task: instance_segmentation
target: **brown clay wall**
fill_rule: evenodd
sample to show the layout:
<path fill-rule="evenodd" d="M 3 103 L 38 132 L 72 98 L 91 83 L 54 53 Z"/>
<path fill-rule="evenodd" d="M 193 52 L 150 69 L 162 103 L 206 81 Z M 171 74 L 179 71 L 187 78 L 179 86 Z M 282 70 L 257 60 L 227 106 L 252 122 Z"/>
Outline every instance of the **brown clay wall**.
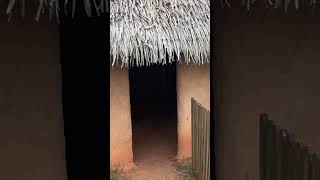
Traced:
<path fill-rule="evenodd" d="M 178 152 L 177 157 L 180 158 L 191 157 L 191 98 L 193 97 L 205 107 L 210 110 L 210 65 L 200 65 L 188 64 L 182 63 L 184 64 L 177 64 L 177 99 L 178 121 Z"/>
<path fill-rule="evenodd" d="M 59 54 L 59 37 L 57 24 L 44 20 L 40 22 L 35 22 L 33 17 L 27 18 L 23 21 L 19 19 L 8 23 L 6 17 L 3 13 L 0 17 L 0 107 L 0 180 L 67 180 L 66 171 L 64 141 L 61 88 L 61 76 Z"/>
<path fill-rule="evenodd" d="M 296 134 L 298 139 L 315 150 L 320 151 L 320 115 L 319 111 L 320 103 L 320 85 L 319 81 L 320 73 L 320 43 L 320 31 L 319 16 L 310 16 L 307 11 L 300 14 L 291 11 L 286 15 L 282 10 L 267 10 L 264 6 L 263 0 L 250 15 L 246 15 L 245 11 L 235 4 L 232 9 L 215 9 L 215 33 L 216 45 L 214 50 L 215 58 L 211 60 L 217 71 L 217 99 L 218 103 L 217 110 L 217 178 L 221 180 L 247 180 L 244 174 L 248 173 L 250 180 L 259 180 L 259 114 L 264 112 L 269 113 L 272 119 L 281 126 L 287 128 Z"/>
<path fill-rule="evenodd" d="M 112 68 L 110 65 L 110 148 L 111 166 L 114 167 L 119 166 L 125 170 L 130 170 L 133 166 L 132 138 L 131 113 L 130 108 L 129 85 L 129 76 L 127 68 Z"/>

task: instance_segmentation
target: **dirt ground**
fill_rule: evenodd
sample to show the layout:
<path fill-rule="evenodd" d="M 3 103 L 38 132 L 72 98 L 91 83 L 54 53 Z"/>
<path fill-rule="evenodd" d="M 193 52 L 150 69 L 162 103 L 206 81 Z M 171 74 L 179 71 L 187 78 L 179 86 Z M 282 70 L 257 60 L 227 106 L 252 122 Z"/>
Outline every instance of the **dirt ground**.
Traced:
<path fill-rule="evenodd" d="M 177 151 L 177 133 L 176 124 L 175 115 L 167 115 L 170 113 L 159 112 L 161 113 L 156 113 L 151 109 L 148 113 L 145 109 L 144 113 L 144 117 L 137 117 L 138 122 L 135 123 L 133 127 L 133 136 L 134 162 L 136 166 L 135 170 L 130 174 L 132 180 L 176 180 L 179 178 L 175 172 L 174 161 Z"/>

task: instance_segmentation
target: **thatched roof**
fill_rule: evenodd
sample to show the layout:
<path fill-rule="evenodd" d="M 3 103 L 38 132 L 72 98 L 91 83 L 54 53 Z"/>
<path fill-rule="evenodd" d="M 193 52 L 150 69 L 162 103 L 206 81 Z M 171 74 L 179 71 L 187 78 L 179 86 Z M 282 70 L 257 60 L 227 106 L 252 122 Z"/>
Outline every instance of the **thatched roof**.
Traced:
<path fill-rule="evenodd" d="M 125 66 L 130 65 L 142 66 L 149 65 L 153 63 L 159 63 L 164 64 L 176 61 L 180 62 L 183 60 L 187 63 L 193 63 L 200 64 L 209 63 L 210 13 L 210 0 L 111 0 L 110 7 L 110 32 L 111 53 L 112 59 L 112 65 L 117 65 Z M 184 58 L 181 58 L 182 54 Z"/>
<path fill-rule="evenodd" d="M 303 9 L 301 8 L 308 7 L 312 9 L 310 10 L 314 10 L 319 7 L 319 5 L 320 1 L 318 0 L 262 0 L 264 1 L 258 0 L 242 0 L 236 3 L 241 3 L 241 6 L 245 8 L 245 9 L 249 11 L 254 8 L 255 4 L 259 2 L 265 3 L 265 6 L 268 8 L 281 8 L 286 12 L 287 12 L 289 8 L 293 8 L 296 10 Z M 219 3 L 222 8 L 231 8 L 232 6 L 231 0 L 220 0 Z"/>
<path fill-rule="evenodd" d="M 109 0 L 91 0 L 5 0 L 8 4 L 6 11 L 10 18 L 13 12 L 21 12 L 23 17 L 25 13 L 25 8 L 28 3 L 37 3 L 38 8 L 35 14 L 36 20 L 39 20 L 41 14 L 49 11 L 50 17 L 56 16 L 59 21 L 59 12 L 63 12 L 73 16 L 76 8 L 81 4 L 88 16 L 92 15 L 94 9 L 97 14 L 108 11 L 110 3 L 110 39 L 111 61 L 112 65 L 121 65 L 121 67 L 130 65 L 143 66 L 158 63 L 164 64 L 176 61 L 190 63 L 200 64 L 209 63 L 210 29 L 210 0 Z M 67 11 L 67 7 L 71 6 L 71 13 Z M 5 1 L 0 0 L 0 4 Z"/>
<path fill-rule="evenodd" d="M 81 5 L 84 9 L 87 15 L 90 16 L 92 15 L 94 10 L 98 15 L 99 15 L 104 12 L 108 12 L 109 8 L 109 0 L 0 0 L 0 5 L 4 2 L 8 2 L 7 8 L 6 9 L 6 13 L 9 17 L 9 21 L 14 11 L 16 12 L 20 12 L 22 17 L 26 16 L 25 15 L 26 9 L 27 6 L 36 4 L 38 6 L 37 10 L 35 14 L 35 19 L 39 21 L 41 14 L 48 12 L 50 16 L 48 17 L 53 18 L 51 17 L 56 16 L 56 18 L 59 22 L 59 17 L 58 17 L 61 10 L 65 13 L 68 14 L 67 10 L 67 6 L 71 6 L 71 15 L 74 16 L 75 10 Z"/>

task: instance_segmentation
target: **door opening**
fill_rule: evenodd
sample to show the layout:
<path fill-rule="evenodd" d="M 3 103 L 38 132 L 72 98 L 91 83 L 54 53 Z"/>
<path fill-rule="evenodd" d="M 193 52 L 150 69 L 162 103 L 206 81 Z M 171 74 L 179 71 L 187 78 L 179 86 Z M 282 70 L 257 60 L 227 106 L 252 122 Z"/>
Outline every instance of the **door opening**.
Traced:
<path fill-rule="evenodd" d="M 164 160 L 168 160 L 175 157 L 177 150 L 177 107 L 176 84 L 176 63 L 164 65 L 155 65 L 140 67 L 130 67 L 129 71 L 130 93 L 130 97 L 132 121 L 133 153 L 133 159 L 136 165 L 142 164 L 146 165 L 153 160 L 157 159 L 159 161 Z"/>

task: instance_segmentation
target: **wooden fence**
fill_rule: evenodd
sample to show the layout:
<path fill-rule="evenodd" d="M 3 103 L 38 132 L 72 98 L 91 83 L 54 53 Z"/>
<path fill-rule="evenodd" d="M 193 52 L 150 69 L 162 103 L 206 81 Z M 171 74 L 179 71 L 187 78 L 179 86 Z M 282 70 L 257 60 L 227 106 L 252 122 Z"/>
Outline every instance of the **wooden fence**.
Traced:
<path fill-rule="evenodd" d="M 192 97 L 191 102 L 192 127 L 192 165 L 193 171 L 196 176 L 197 180 L 209 180 L 210 178 L 210 112 L 194 99 Z"/>
<path fill-rule="evenodd" d="M 266 114 L 262 114 L 260 117 L 260 180 L 320 180 L 320 159 L 318 154 L 313 152 L 307 147 L 302 144 L 296 140 L 295 136 L 285 129 L 282 129 L 277 126 L 270 120 Z"/>

